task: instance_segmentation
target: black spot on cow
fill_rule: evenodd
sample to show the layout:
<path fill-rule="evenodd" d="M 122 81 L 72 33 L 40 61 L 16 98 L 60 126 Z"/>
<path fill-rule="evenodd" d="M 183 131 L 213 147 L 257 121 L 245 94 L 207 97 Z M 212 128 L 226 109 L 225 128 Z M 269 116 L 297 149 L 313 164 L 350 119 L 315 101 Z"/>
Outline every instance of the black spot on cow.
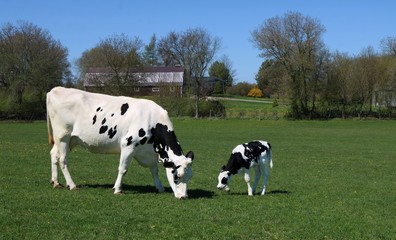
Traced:
<path fill-rule="evenodd" d="M 252 141 L 247 144 L 243 144 L 243 145 L 245 148 L 245 150 L 244 155 L 248 157 L 250 161 L 254 161 L 257 162 L 259 157 L 263 152 L 268 151 L 268 148 L 260 142 L 258 141 Z"/>
<path fill-rule="evenodd" d="M 143 145 L 146 143 L 147 139 L 147 137 L 145 137 L 140 140 L 140 144 Z"/>
<path fill-rule="evenodd" d="M 128 109 L 129 108 L 129 104 L 128 103 L 124 103 L 121 107 L 121 115 L 124 115 Z"/>
<path fill-rule="evenodd" d="M 228 183 L 228 179 L 224 177 L 223 179 L 222 177 L 221 183 L 225 185 L 229 184 Z"/>
<path fill-rule="evenodd" d="M 108 132 L 109 138 L 112 139 L 117 132 L 117 126 L 113 127 L 115 128 L 110 128 Z"/>
<path fill-rule="evenodd" d="M 127 140 L 127 146 L 131 145 L 132 143 L 132 139 L 133 139 L 131 135 L 130 137 L 129 137 L 125 140 Z"/>
<path fill-rule="evenodd" d="M 229 171 L 232 174 L 237 174 L 238 170 L 242 168 L 242 167 L 248 169 L 250 168 L 250 161 L 245 161 L 243 157 L 242 158 L 242 153 L 238 152 L 234 152 L 236 153 L 232 153 L 225 168 L 224 169 L 225 171 Z"/>
<path fill-rule="evenodd" d="M 175 155 L 179 156 L 183 155 L 183 153 L 181 147 L 178 142 L 177 138 L 174 132 L 175 131 L 168 130 L 168 126 L 164 125 L 160 123 L 156 123 L 158 124 L 155 127 L 151 129 L 152 136 L 149 140 L 148 143 L 152 143 L 153 145 L 154 151 L 156 151 L 160 156 L 160 158 L 164 159 L 168 159 L 169 157 L 167 151 L 169 147 L 172 150 Z"/>
<path fill-rule="evenodd" d="M 111 116 L 112 118 L 114 115 L 114 113 L 112 113 Z"/>
<path fill-rule="evenodd" d="M 97 117 L 96 115 L 95 115 L 92 120 L 93 120 L 92 126 L 93 125 L 96 123 Z"/>
<path fill-rule="evenodd" d="M 99 112 L 101 109 L 101 107 L 98 107 L 96 110 L 96 112 Z"/>
<path fill-rule="evenodd" d="M 139 133 L 139 137 L 141 137 L 145 136 L 146 133 L 145 132 L 143 128 L 140 129 L 138 135 Z"/>
<path fill-rule="evenodd" d="M 106 119 L 105 117 L 102 121 L 102 125 L 104 125 L 106 123 Z"/>
<path fill-rule="evenodd" d="M 103 125 L 103 127 L 102 125 L 99 131 L 100 135 L 101 134 L 105 133 L 108 129 L 108 126 L 107 125 Z"/>

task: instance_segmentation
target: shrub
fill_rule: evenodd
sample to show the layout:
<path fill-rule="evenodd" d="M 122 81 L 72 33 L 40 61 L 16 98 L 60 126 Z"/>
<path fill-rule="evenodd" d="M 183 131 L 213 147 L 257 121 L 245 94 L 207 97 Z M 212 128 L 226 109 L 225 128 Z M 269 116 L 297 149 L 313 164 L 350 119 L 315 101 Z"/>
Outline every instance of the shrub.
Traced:
<path fill-rule="evenodd" d="M 263 93 L 258 87 L 255 87 L 251 89 L 247 95 L 247 96 L 256 98 L 260 98 L 263 97 L 264 94 Z"/>

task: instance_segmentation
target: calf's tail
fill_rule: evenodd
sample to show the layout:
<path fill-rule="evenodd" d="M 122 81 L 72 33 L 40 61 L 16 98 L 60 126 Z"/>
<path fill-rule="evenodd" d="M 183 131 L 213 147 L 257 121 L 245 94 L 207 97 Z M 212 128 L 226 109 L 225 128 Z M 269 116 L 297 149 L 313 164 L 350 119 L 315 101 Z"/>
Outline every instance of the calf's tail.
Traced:
<path fill-rule="evenodd" d="M 273 166 L 272 155 L 272 150 L 271 146 L 269 146 L 268 155 L 268 156 L 270 163 L 270 168 L 274 167 Z"/>

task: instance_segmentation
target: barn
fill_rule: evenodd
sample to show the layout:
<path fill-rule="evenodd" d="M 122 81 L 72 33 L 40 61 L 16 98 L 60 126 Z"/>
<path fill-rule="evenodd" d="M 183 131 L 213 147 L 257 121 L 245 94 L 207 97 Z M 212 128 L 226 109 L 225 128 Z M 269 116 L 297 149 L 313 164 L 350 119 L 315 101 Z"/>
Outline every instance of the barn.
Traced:
<path fill-rule="evenodd" d="M 154 67 L 146 67 L 138 69 L 126 71 L 127 70 L 117 72 L 107 68 L 93 68 L 89 69 L 84 78 L 84 90 L 92 92 L 102 92 L 101 89 L 111 86 L 116 86 L 128 89 L 129 96 L 143 96 L 168 95 L 178 97 L 182 97 L 183 91 L 184 69 L 182 66 L 163 67 L 165 66 L 156 66 Z"/>

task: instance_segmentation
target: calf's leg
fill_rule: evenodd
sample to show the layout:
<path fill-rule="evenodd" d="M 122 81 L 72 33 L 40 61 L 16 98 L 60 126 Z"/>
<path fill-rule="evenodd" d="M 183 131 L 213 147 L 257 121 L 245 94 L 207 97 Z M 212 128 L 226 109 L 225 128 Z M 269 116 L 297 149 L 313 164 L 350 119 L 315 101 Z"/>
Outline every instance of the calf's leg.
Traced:
<path fill-rule="evenodd" d="M 254 169 L 255 171 L 255 176 L 253 185 L 252 189 L 253 195 L 255 192 L 257 187 L 261 174 L 261 169 L 258 167 Z"/>
<path fill-rule="evenodd" d="M 268 164 L 268 158 L 265 163 L 261 167 L 260 165 L 261 169 L 261 173 L 263 177 L 263 185 L 261 193 L 261 195 L 265 195 L 266 188 L 268 177 L 268 171 L 269 173 Z"/>
<path fill-rule="evenodd" d="M 249 196 L 253 196 L 253 192 L 252 188 L 250 184 L 250 178 L 249 171 L 250 170 L 246 169 L 244 171 L 244 179 L 247 184 L 248 188 L 248 194 Z"/>

